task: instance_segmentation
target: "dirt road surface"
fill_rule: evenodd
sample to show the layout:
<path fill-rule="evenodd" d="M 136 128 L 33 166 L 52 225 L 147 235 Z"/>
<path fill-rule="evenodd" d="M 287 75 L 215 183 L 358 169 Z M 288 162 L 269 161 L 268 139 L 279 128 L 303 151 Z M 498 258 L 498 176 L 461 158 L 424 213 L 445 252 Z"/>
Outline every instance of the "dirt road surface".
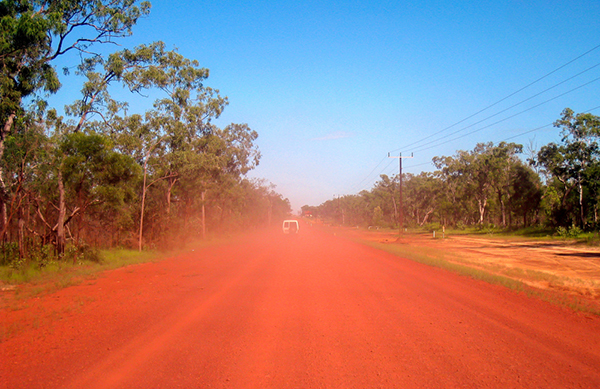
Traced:
<path fill-rule="evenodd" d="M 600 388 L 600 320 L 505 289 L 413 262 L 302 225 L 301 234 L 294 238 L 281 236 L 279 231 L 248 234 L 231 245 L 206 248 L 156 263 L 132 266 L 105 273 L 96 279 L 12 306 L 6 293 L 1 311 L 0 388 L 455 388 Z"/>
<path fill-rule="evenodd" d="M 490 235 L 449 235 L 441 239 L 441 230 L 436 240 L 431 233 L 415 232 L 404 234 L 398 238 L 398 232 L 358 230 L 354 228 L 334 228 L 333 230 L 359 240 L 415 248 L 412 252 L 430 253 L 435 257 L 442 257 L 446 261 L 481 269 L 490 274 L 496 274 L 519 281 L 536 289 L 558 291 L 563 293 L 585 297 L 588 301 L 586 305 L 594 306 L 596 310 L 600 310 L 600 248 L 579 241 L 562 239 L 528 239 L 520 237 L 494 237 Z"/>

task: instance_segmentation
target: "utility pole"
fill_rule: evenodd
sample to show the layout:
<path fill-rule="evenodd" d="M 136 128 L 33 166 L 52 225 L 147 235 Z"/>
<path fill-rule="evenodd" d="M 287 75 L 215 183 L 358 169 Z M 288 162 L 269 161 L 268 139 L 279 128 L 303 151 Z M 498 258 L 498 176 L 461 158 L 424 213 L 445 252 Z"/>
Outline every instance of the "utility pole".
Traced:
<path fill-rule="evenodd" d="M 411 157 L 407 156 L 403 157 L 401 152 L 398 157 L 391 156 L 389 152 L 388 154 L 388 158 L 398 158 L 399 160 L 399 213 L 398 217 L 399 229 L 399 234 L 403 233 L 402 232 L 403 218 L 403 205 L 402 182 L 402 159 L 405 158 L 413 158 L 413 153 L 411 153 Z"/>
<path fill-rule="evenodd" d="M 343 226 L 345 223 L 345 219 L 343 207 L 340 206 L 340 198 L 343 196 L 339 194 L 335 194 L 333 195 L 334 199 L 337 198 L 337 204 L 338 212 L 341 213 L 342 219 L 341 225 Z"/>

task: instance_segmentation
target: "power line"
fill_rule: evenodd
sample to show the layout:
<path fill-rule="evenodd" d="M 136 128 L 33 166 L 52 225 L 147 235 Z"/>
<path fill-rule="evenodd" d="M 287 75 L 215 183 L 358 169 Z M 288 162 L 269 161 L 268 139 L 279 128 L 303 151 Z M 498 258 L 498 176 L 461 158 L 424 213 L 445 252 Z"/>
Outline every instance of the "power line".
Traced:
<path fill-rule="evenodd" d="M 600 77 L 597 78 L 572 89 L 559 95 L 538 104 L 517 113 L 495 122 L 470 132 L 454 138 L 448 140 L 440 143 L 434 144 L 432 143 L 438 142 L 450 136 L 454 135 L 463 130 L 463 129 L 454 132 L 422 146 L 415 149 L 415 151 L 422 151 L 430 149 L 453 141 L 468 136 L 510 119 L 529 111 L 534 109 L 551 101 L 555 100 L 567 94 L 600 80 Z"/>
<path fill-rule="evenodd" d="M 529 111 L 592 83 L 598 81 L 600 77 L 579 86 L 534 106 L 471 132 L 440 143 L 440 141 L 494 117 L 530 100 L 575 78 L 599 66 L 600 62 L 542 91 L 479 121 L 454 132 L 432 141 L 428 142 L 417 147 L 415 151 L 420 151 L 427 150 L 442 145 L 478 132 Z M 521 88 L 488 106 L 465 118 L 433 134 L 405 146 L 404 148 L 418 144 L 458 125 L 493 107 L 528 88 L 571 64 L 592 52 L 600 48 L 599 44 L 555 69 Z M 366 188 L 369 184 L 369 180 L 373 174 L 381 165 L 386 158 L 383 158 L 370 172 L 370 173 L 357 184 L 353 186 L 358 192 Z M 508 138 L 504 140 L 512 139 L 550 126 L 553 123 L 550 123 Z M 379 175 L 383 173 L 391 173 L 390 167 L 392 163 L 390 163 L 381 169 Z M 431 164 L 431 162 L 422 163 L 422 164 L 407 166 L 406 168 L 412 168 Z M 588 112 L 600 108 L 600 106 L 587 111 Z M 395 152 L 402 149 L 395 149 L 390 152 Z"/>
<path fill-rule="evenodd" d="M 523 136 L 524 135 L 535 132 L 551 126 L 555 123 L 549 123 L 530 130 L 528 130 L 504 139 L 501 141 L 506 141 Z M 393 161 L 386 165 L 380 172 L 380 174 L 384 174 L 391 175 L 395 167 L 392 167 Z M 428 165 L 432 165 L 431 161 L 418 164 L 405 166 L 404 169 L 409 169 Z M 600 106 L 597 106 L 590 109 L 583 110 L 582 112 L 592 112 L 600 109 Z M 365 181 L 372 174 L 385 158 L 369 173 L 369 174 L 366 178 L 361 181 L 361 183 Z M 366 184 L 362 186 L 358 192 L 365 189 L 368 184 L 367 182 Z M 469 133 L 465 135 L 470 135 Z M 455 138 L 454 140 L 459 138 Z"/>
<path fill-rule="evenodd" d="M 408 169 L 410 169 L 411 168 L 423 166 L 427 165 L 431 165 L 433 163 L 430 161 L 428 162 L 426 162 L 414 165 L 410 165 L 403 168 Z"/>
<path fill-rule="evenodd" d="M 555 88 L 595 68 L 600 66 L 600 63 L 599 63 L 585 70 L 542 91 L 534 95 L 496 113 L 460 129 L 456 131 L 438 139 L 417 147 L 422 147 L 460 132 L 477 125 L 499 115 L 532 99 L 541 95 L 546 92 Z M 576 88 L 572 90 L 565 93 L 569 93 L 574 90 L 578 89 L 580 88 Z M 545 103 L 554 100 L 552 99 L 543 102 Z M 565 94 L 562 94 L 557 97 L 560 97 Z M 590 83 L 596 81 L 597 79 L 590 82 Z M 500 123 L 497 122 L 493 124 Z M 588 84 L 584 84 L 584 86 Z M 520 112 L 522 113 L 526 111 Z"/>
<path fill-rule="evenodd" d="M 529 133 L 531 133 L 553 125 L 553 123 L 549 123 L 549 124 L 544 125 L 524 132 L 510 137 L 504 139 L 503 141 L 505 141 L 513 139 Z"/>
<path fill-rule="evenodd" d="M 361 185 L 366 181 L 387 158 L 385 156 L 371 171 L 366 177 L 357 184 L 352 187 L 350 191 L 351 193 L 354 189 L 358 189 L 362 190 Z"/>
<path fill-rule="evenodd" d="M 490 126 L 494 125 L 535 108 L 536 108 L 540 105 L 536 105 L 512 116 L 504 119 L 472 132 L 431 147 L 417 149 L 420 151 L 426 150 L 430 148 L 435 147 L 472 134 L 473 133 L 480 131 Z M 507 141 L 530 133 L 538 131 L 544 128 L 552 126 L 555 123 L 550 123 L 537 127 L 504 139 L 503 141 Z M 384 157 L 370 173 L 359 184 L 354 186 L 354 188 L 359 187 L 358 192 L 365 189 L 369 184 L 368 182 L 361 187 L 359 186 L 370 177 L 386 158 Z M 380 170 L 380 174 L 384 174 L 391 175 L 395 168 L 391 166 L 393 161 L 386 165 L 383 169 Z M 405 169 L 408 169 L 432 164 L 432 162 L 430 161 L 419 164 L 406 166 Z M 600 77 L 598 78 L 571 90 L 572 91 L 565 92 L 565 94 L 580 88 L 600 79 Z M 584 110 L 581 112 L 591 112 L 600 109 L 600 105 L 589 109 Z M 562 96 L 563 94 L 540 104 L 542 104 Z"/>
<path fill-rule="evenodd" d="M 534 132 L 553 125 L 555 123 L 551 123 L 544 125 L 515 135 L 504 139 L 503 141 L 507 141 L 524 135 Z M 598 109 L 600 109 L 600 105 L 595 107 L 591 109 L 585 110 L 582 112 L 592 112 Z"/>
<path fill-rule="evenodd" d="M 495 106 L 513 96 L 546 78 L 576 61 L 595 50 L 600 48 L 600 44 L 582 54 L 546 74 L 503 98 L 488 106 L 465 118 L 437 132 L 405 146 L 404 149 L 420 143 L 450 129 L 483 112 Z M 597 66 L 596 65 L 570 78 L 569 80 Z M 390 151 L 393 152 L 400 151 L 400 149 Z M 566 79 L 563 83 L 567 81 Z"/>

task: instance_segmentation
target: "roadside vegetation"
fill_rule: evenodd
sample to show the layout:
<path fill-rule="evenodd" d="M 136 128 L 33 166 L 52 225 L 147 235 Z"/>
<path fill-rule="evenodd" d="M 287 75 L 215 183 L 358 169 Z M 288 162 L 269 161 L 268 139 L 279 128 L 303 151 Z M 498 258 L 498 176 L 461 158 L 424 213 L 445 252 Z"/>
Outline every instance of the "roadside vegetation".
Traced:
<path fill-rule="evenodd" d="M 5 292 L 14 291 L 14 297 L 20 299 L 53 292 L 60 289 L 78 284 L 86 280 L 95 278 L 103 271 L 136 264 L 149 262 L 161 259 L 165 255 L 157 252 L 120 249 L 96 251 L 92 256 L 79 256 L 74 260 L 59 260 L 51 256 L 47 259 L 36 264 L 24 264 L 0 267 L 0 289 Z"/>
<path fill-rule="evenodd" d="M 135 0 L 0 0 L 0 180 L 0 274 L 10 274 L 12 282 L 30 279 L 29 273 L 43 273 L 84 263 L 101 263 L 108 249 L 169 250 L 212 233 L 226 233 L 237 229 L 266 225 L 283 218 L 291 211 L 289 201 L 281 196 L 268 181 L 248 178 L 247 173 L 258 165 L 261 155 L 256 143 L 258 133 L 243 122 L 221 126 L 214 125 L 228 104 L 228 98 L 208 84 L 209 70 L 158 41 L 127 48 L 127 37 L 133 34 L 137 21 L 150 16 L 150 2 Z M 68 79 L 81 85 L 80 93 L 61 89 L 61 82 Z M 50 106 L 49 96 L 60 95 L 69 103 L 64 107 Z M 118 251 L 129 258 L 133 255 L 126 251 Z M 64 68 L 57 70 L 58 60 Z"/>
<path fill-rule="evenodd" d="M 33 260 L 23 263 L 5 266 L 0 266 L 0 292 L 14 292 L 16 299 L 19 299 L 52 292 L 67 287 L 79 284 L 84 281 L 96 278 L 103 272 L 132 265 L 160 261 L 180 254 L 197 250 L 209 246 L 223 244 L 231 241 L 238 235 L 234 233 L 225 235 L 213 236 L 206 239 L 187 240 L 175 249 L 165 250 L 142 250 L 121 248 L 99 249 L 90 249 L 84 254 L 72 251 L 67 252 L 64 257 L 58 258 L 50 253 L 45 258 Z"/>
<path fill-rule="evenodd" d="M 400 228 L 421 228 L 433 224 L 443 228 L 460 231 L 495 232 L 522 234 L 549 231 L 552 235 L 571 238 L 576 237 L 593 240 L 600 230 L 599 210 L 600 200 L 600 117 L 587 113 L 575 113 L 567 107 L 553 125 L 559 129 L 562 136 L 561 142 L 548 144 L 536 151 L 532 145 L 524 154 L 523 146 L 515 143 L 480 143 L 471 151 L 459 151 L 453 156 L 434 157 L 432 162 L 436 170 L 415 175 L 407 174 L 392 176 L 382 175 L 372 188 L 353 195 L 340 196 L 316 206 L 302 206 L 303 215 L 324 220 L 333 224 L 349 226 Z"/>
<path fill-rule="evenodd" d="M 575 241 L 579 243 L 585 243 L 594 246 L 600 245 L 600 233 L 597 231 L 584 231 L 576 226 L 555 228 L 541 225 L 528 227 L 520 227 L 504 228 L 492 225 L 481 226 L 473 226 L 466 228 L 459 229 L 453 228 L 445 228 L 438 223 L 431 223 L 420 227 L 414 230 L 426 232 L 431 232 L 435 231 L 439 233 L 444 231 L 449 235 L 493 236 L 497 238 L 505 237 L 510 238 L 526 238 L 531 239 L 535 238 L 548 240 L 559 239 Z"/>

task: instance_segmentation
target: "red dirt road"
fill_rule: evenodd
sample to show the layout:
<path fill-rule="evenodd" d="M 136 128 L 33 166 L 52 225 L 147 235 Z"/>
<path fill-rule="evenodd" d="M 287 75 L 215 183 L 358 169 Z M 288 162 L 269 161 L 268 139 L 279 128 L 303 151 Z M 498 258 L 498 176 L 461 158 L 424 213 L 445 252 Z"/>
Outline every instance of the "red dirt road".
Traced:
<path fill-rule="evenodd" d="M 133 266 L 105 273 L 97 279 L 25 302 L 22 310 L 1 309 L 0 388 L 416 388 L 518 388 L 600 388 L 600 321 L 508 290 L 403 259 L 305 226 L 297 238 L 282 237 L 277 231 L 251 234 L 231 245 L 207 248 L 157 263 Z"/>

